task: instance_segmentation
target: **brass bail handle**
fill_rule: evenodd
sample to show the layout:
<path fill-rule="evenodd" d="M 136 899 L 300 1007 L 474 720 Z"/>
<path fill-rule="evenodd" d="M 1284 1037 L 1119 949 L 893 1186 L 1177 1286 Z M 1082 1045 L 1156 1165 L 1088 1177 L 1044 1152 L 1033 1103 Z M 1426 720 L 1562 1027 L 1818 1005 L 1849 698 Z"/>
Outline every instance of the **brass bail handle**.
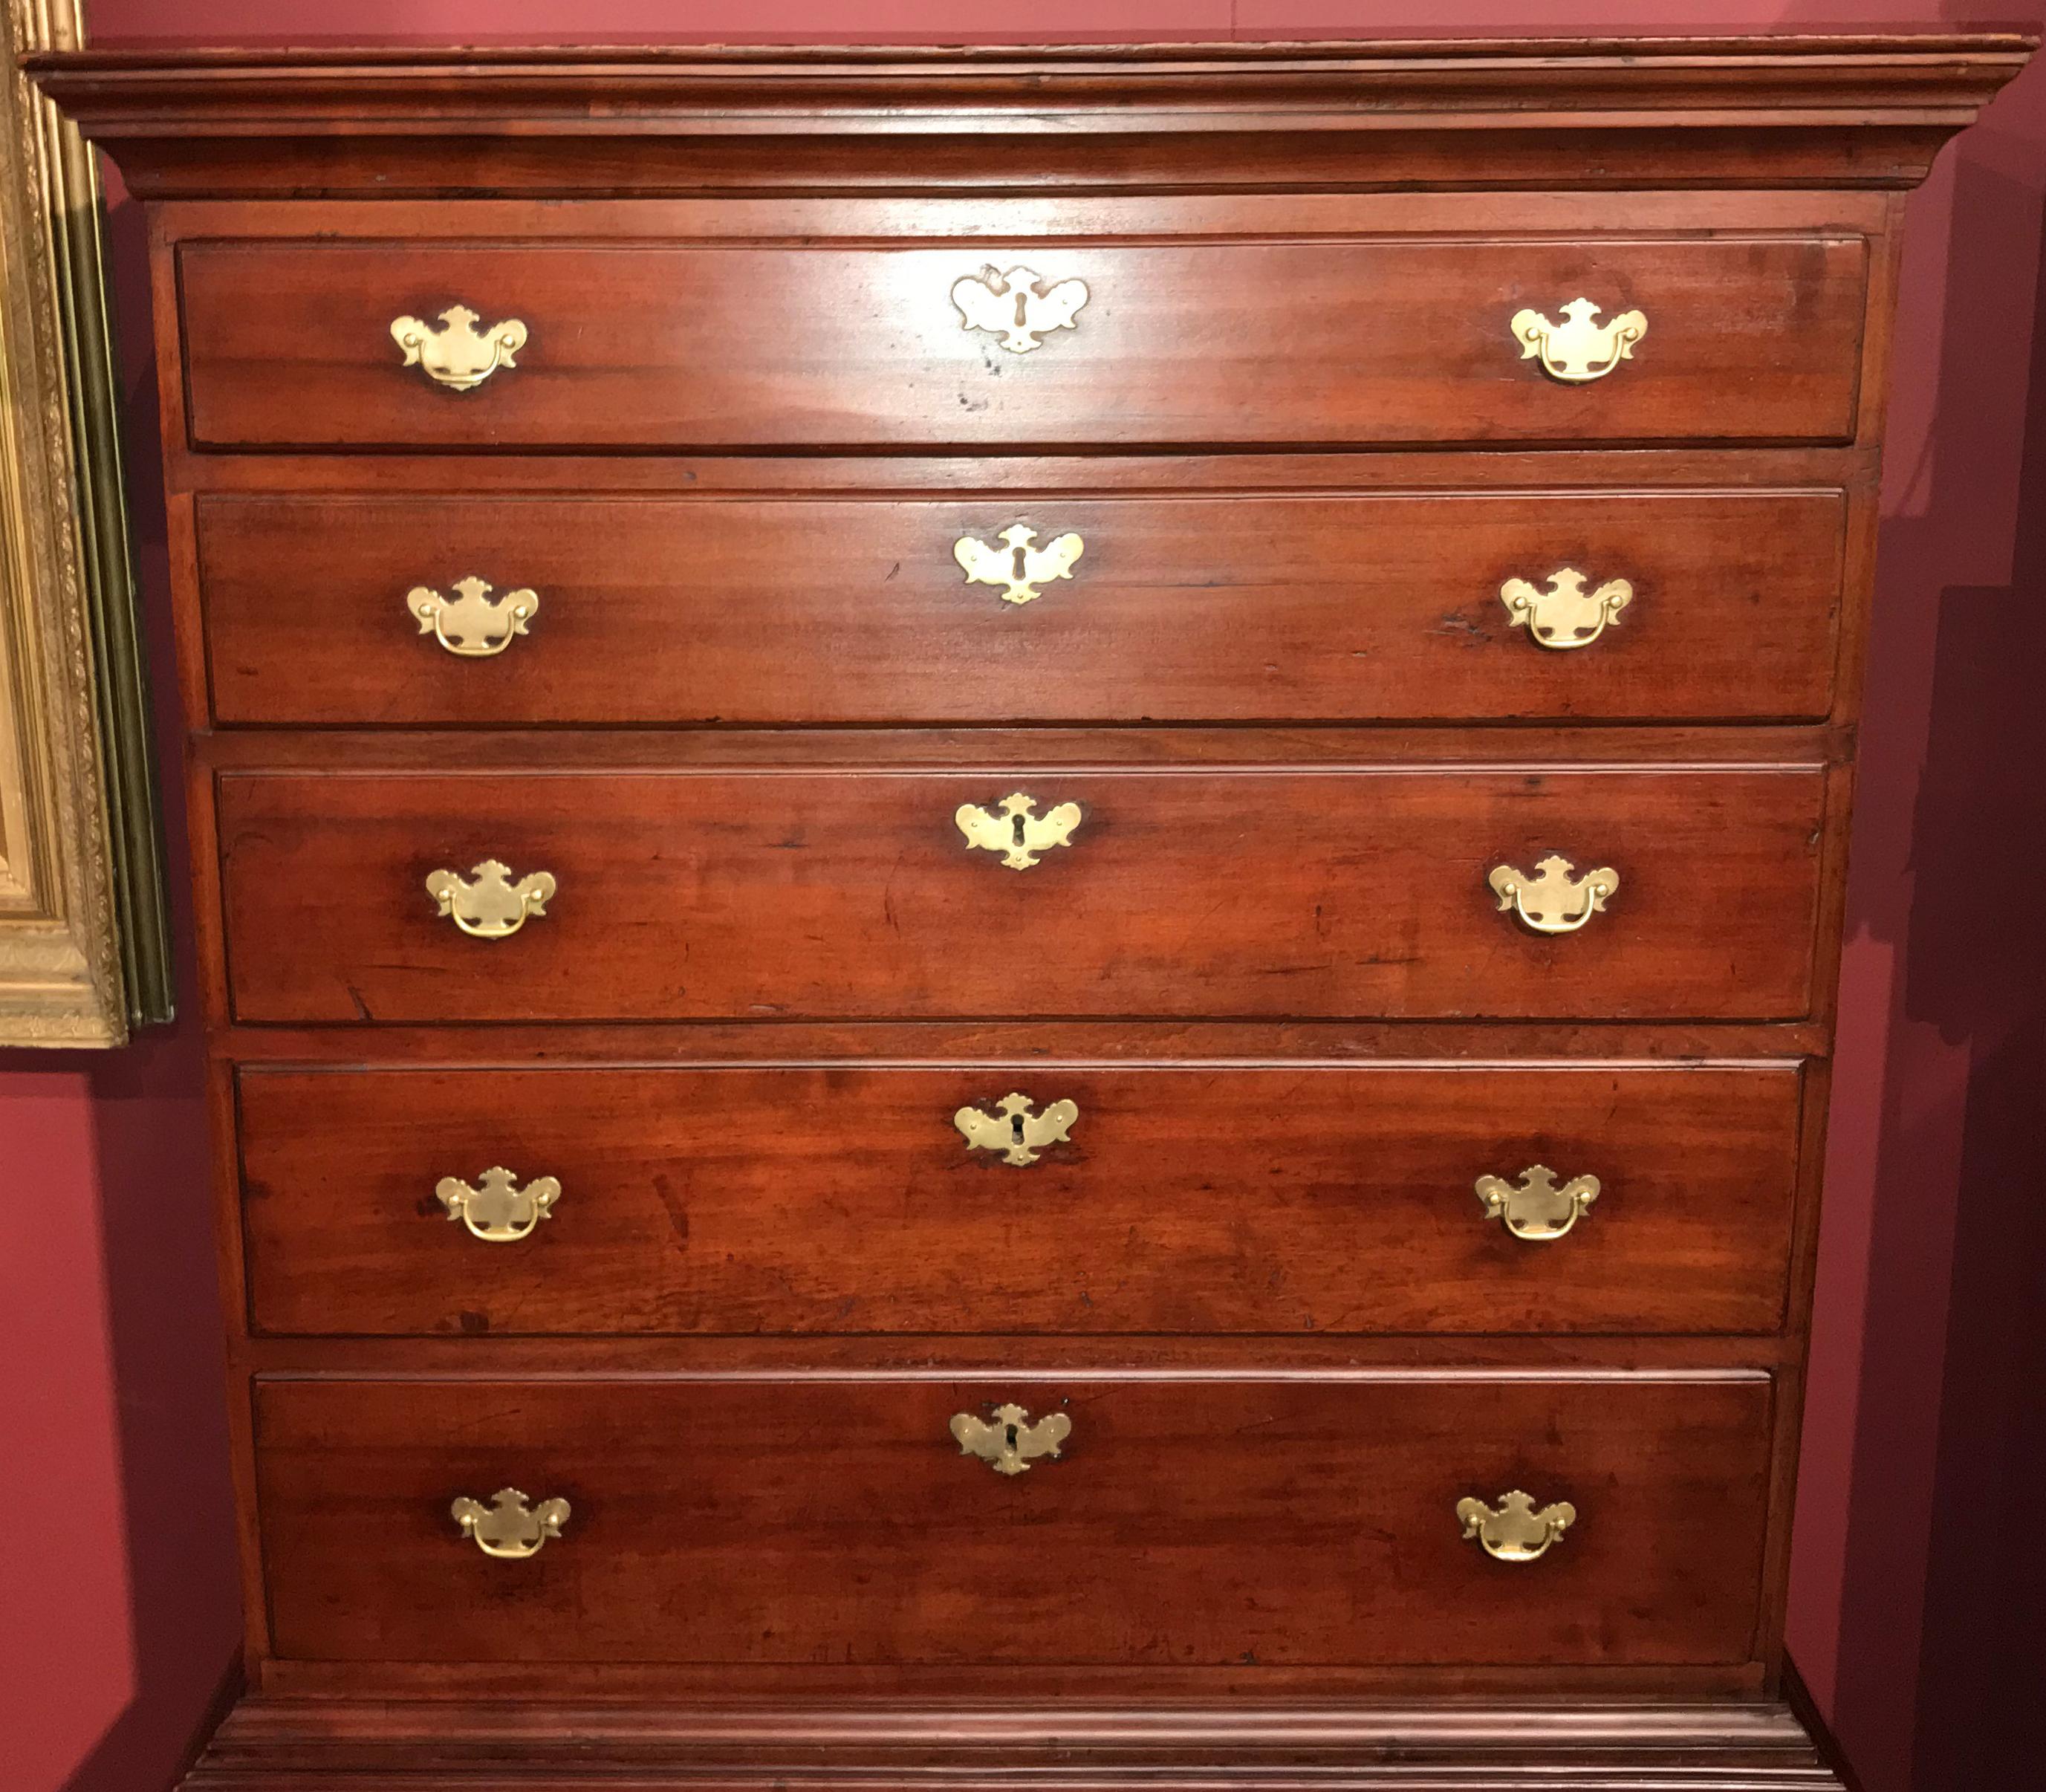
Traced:
<path fill-rule="evenodd" d="M 1511 910 L 1532 931 L 1546 934 L 1567 933 L 1581 929 L 1619 887 L 1619 875 L 1612 867 L 1601 867 L 1573 878 L 1572 860 L 1553 855 L 1538 862 L 1534 878 L 1506 863 L 1495 867 L 1486 878 L 1501 910 Z"/>
<path fill-rule="evenodd" d="M 474 1543 L 484 1554 L 496 1559 L 523 1560 L 538 1555 L 550 1539 L 560 1537 L 571 1513 L 569 1501 L 561 1498 L 550 1498 L 533 1507 L 521 1491 L 508 1486 L 494 1493 L 488 1505 L 466 1496 L 455 1499 L 449 1509 L 463 1537 Z"/>
<path fill-rule="evenodd" d="M 1517 1489 L 1506 1493 L 1496 1509 L 1477 1497 L 1460 1498 L 1454 1508 L 1465 1539 L 1477 1541 L 1488 1556 L 1502 1562 L 1519 1564 L 1537 1561 L 1559 1541 L 1578 1515 L 1569 1502 L 1555 1502 L 1537 1510 L 1532 1496 Z"/>
<path fill-rule="evenodd" d="M 1581 649 L 1595 643 L 1634 599 L 1633 586 L 1625 579 L 1609 579 L 1588 593 L 1586 575 L 1566 566 L 1548 575 L 1546 590 L 1519 577 L 1507 580 L 1498 593 L 1514 627 L 1524 628 L 1537 645 L 1556 652 Z"/>
<path fill-rule="evenodd" d="M 487 1242 L 515 1242 L 528 1238 L 542 1220 L 551 1218 L 562 1188 L 558 1180 L 550 1176 L 538 1177 L 521 1188 L 513 1172 L 499 1164 L 485 1171 L 475 1187 L 454 1176 L 442 1178 L 434 1191 L 450 1222 L 460 1222 L 473 1237 Z"/>
<path fill-rule="evenodd" d="M 492 657 L 504 652 L 516 636 L 525 635 L 540 606 L 539 597 L 531 589 L 514 589 L 492 597 L 492 586 L 480 577 L 467 577 L 454 581 L 452 600 L 431 587 L 415 586 L 406 593 L 406 608 L 416 620 L 420 635 L 431 635 L 447 653 L 465 658 Z"/>
<path fill-rule="evenodd" d="M 1511 1236 L 1526 1242 L 1550 1242 L 1567 1235 L 1599 1196 L 1601 1186 L 1596 1176 L 1581 1175 L 1559 1186 L 1554 1171 L 1538 1163 L 1523 1171 L 1518 1188 L 1497 1176 L 1484 1175 L 1476 1179 L 1475 1191 L 1488 1218 L 1500 1219 Z"/>
<path fill-rule="evenodd" d="M 557 880 L 546 871 L 532 872 L 513 882 L 509 866 L 490 859 L 474 866 L 468 879 L 449 868 L 436 869 L 425 879 L 425 888 L 435 901 L 438 916 L 451 919 L 461 933 L 476 937 L 496 940 L 518 933 L 529 919 L 546 915 L 546 903 L 556 894 Z"/>
<path fill-rule="evenodd" d="M 1563 305 L 1561 324 L 1531 308 L 1515 311 L 1507 324 L 1512 337 L 1522 344 L 1522 359 L 1538 358 L 1544 372 L 1557 380 L 1569 384 L 1588 383 L 1610 375 L 1621 361 L 1631 358 L 1634 346 L 1646 337 L 1649 322 L 1641 310 L 1631 310 L 1618 314 L 1604 325 L 1593 322 L 1601 307 L 1581 295 Z"/>
<path fill-rule="evenodd" d="M 434 383 L 457 392 L 472 391 L 499 369 L 516 367 L 515 354 L 527 345 L 528 326 L 518 319 L 507 319 L 479 332 L 480 315 L 466 307 L 457 303 L 439 313 L 438 326 L 409 315 L 397 317 L 389 326 L 390 334 L 403 353 L 404 367 L 419 366 Z"/>

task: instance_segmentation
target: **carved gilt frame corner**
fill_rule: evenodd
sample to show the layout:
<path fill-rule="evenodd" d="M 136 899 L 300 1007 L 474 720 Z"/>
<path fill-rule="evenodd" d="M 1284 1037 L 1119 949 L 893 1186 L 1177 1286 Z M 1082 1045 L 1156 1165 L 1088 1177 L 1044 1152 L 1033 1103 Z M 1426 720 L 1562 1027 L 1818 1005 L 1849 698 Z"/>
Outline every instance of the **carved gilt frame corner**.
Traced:
<path fill-rule="evenodd" d="M 146 666 L 141 643 L 122 480 L 115 374 L 102 261 L 102 199 L 95 156 L 17 71 L 24 51 L 75 47 L 83 40 L 82 0 L 7 0 L 10 52 L 0 90 L 0 1045 L 118 1045 L 136 1023 L 170 1018 L 172 994 L 156 786 L 149 737 Z"/>

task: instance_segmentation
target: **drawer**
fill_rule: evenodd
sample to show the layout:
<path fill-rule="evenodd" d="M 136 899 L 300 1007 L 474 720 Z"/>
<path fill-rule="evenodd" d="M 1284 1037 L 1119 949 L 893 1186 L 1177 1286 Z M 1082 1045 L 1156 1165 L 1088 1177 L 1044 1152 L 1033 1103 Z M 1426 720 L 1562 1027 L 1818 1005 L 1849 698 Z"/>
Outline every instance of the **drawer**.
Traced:
<path fill-rule="evenodd" d="M 1457 770 L 883 772 L 499 771 L 221 774 L 218 810 L 231 996 L 242 1021 L 357 1022 L 786 1018 L 1335 1017 L 1782 1018 L 1810 1006 L 1824 774 L 1820 769 L 1569 770 Z M 1519 902 L 1576 932 L 1538 933 L 1500 903 Z M 1601 911 L 1589 907 L 1597 873 L 1619 879 Z M 1496 895 L 1492 879 L 1510 873 L 1529 882 L 1521 897 Z M 459 924 L 517 931 L 473 937 Z"/>
<path fill-rule="evenodd" d="M 1830 710 L 1846 505 L 1839 492 L 1523 492 L 855 501 L 501 497 L 200 497 L 196 514 L 214 711 L 228 724 L 1096 721 L 1465 718 L 1819 718 Z M 1032 529 L 1020 565 L 1006 531 Z M 1533 604 L 1524 622 L 1501 593 Z"/>
<path fill-rule="evenodd" d="M 178 259 L 191 439 L 202 447 L 660 448 L 1175 446 L 1848 440 L 1854 434 L 1868 255 L 1859 236 L 1421 239 L 1187 243 L 990 240 L 936 246 L 817 241 L 769 245 L 460 240 L 346 243 L 189 241 Z M 392 325 L 407 318 L 428 327 L 457 306 L 475 315 L 475 349 L 444 355 L 449 374 L 492 369 L 460 391 L 405 363 Z M 981 280 L 1017 269 L 1046 323 L 1083 286 L 1087 299 L 1067 326 L 1017 336 L 968 324 L 955 289 L 975 312 L 1000 302 Z M 1525 311 L 1567 332 L 1565 307 L 1582 298 L 1597 312 L 1531 357 L 1512 321 Z M 1636 311 L 1646 330 L 1626 359 L 1599 332 Z M 484 339 L 513 322 L 514 365 L 492 366 Z"/>
<path fill-rule="evenodd" d="M 717 1332 L 928 1333 L 1774 1331 L 1782 1323 L 1796 1174 L 1800 1076 L 1795 1066 L 1676 1068 L 1359 1068 L 1107 1069 L 1034 1064 L 966 1072 L 843 1068 L 241 1070 L 238 1107 L 252 1317 L 261 1330 L 323 1334 Z M 1012 1091 L 1033 1097 L 1021 1113 L 1000 1112 Z M 1479 1179 L 1504 1208 L 1488 1218 Z"/>
<path fill-rule="evenodd" d="M 257 1493 L 276 1652 L 287 1659 L 474 1661 L 1193 1665 L 1739 1663 L 1753 1651 L 1766 1505 L 1772 1388 L 1759 1373 L 1509 1377 L 1428 1371 L 1311 1378 L 960 1377 L 258 1381 Z M 1574 1508 L 1575 1520 L 1537 1560 L 1499 1561 L 1463 1535 L 1457 1504 L 1519 1491 Z M 511 1488 L 568 1506 L 558 1532 L 524 1559 L 492 1558 L 458 1530 L 450 1505 Z M 1067 1422 L 1064 1443 L 1008 1476 L 962 1449 L 949 1427 L 1009 1404 Z M 512 1515 L 483 1530 L 502 1549 L 519 1543 Z"/>

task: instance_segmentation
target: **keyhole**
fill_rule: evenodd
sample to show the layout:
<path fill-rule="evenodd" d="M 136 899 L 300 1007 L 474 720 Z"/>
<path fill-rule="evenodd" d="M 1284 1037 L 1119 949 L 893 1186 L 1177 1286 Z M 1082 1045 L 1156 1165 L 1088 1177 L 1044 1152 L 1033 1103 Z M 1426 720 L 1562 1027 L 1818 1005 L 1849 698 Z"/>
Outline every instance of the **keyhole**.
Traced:
<path fill-rule="evenodd" d="M 1011 816 L 1013 845 L 1019 850 L 1025 847 L 1025 820 L 1023 815 L 1017 813 Z M 1021 1122 L 1021 1117 L 1015 1117 L 1014 1122 L 1020 1138 Z"/>
<path fill-rule="evenodd" d="M 1009 1116 L 1013 1142 L 1019 1147 L 1024 1144 L 1025 1119 L 1021 1114 L 1015 1114 Z M 1010 1427 L 1013 1439 L 1013 1427 Z"/>
<path fill-rule="evenodd" d="M 1026 548 L 1019 545 L 1012 549 L 1012 581 L 1019 585 L 1027 582 L 1027 570 L 1025 562 Z M 1021 825 L 1019 817 L 1019 832 Z"/>
<path fill-rule="evenodd" d="M 1013 1423 L 1009 1423 L 1006 1427 L 1006 1448 L 1010 1451 L 1015 1451 L 1018 1446 L 1018 1427 Z M 1020 1121 L 1017 1127 L 1020 1134 Z"/>

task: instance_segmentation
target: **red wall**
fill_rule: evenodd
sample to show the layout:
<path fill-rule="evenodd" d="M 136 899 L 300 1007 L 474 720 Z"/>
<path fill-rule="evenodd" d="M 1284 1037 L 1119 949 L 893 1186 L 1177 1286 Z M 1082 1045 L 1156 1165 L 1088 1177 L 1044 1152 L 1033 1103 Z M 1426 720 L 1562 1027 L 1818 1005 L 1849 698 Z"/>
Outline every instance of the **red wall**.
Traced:
<path fill-rule="evenodd" d="M 1989 1786 L 2025 1759 L 2037 1670 L 2017 1629 L 2046 1611 L 2046 1573 L 2023 1516 L 2046 1479 L 2040 1428 L 2022 1423 L 2046 1375 L 2046 1211 L 2030 1122 L 2046 1091 L 2046 951 L 2028 910 L 2041 813 L 2037 688 L 2046 627 L 2046 365 L 2035 366 L 2046 175 L 2046 69 L 2028 73 L 1947 156 L 1913 206 L 1901 313 L 1820 1274 L 1821 1298 L 1793 1566 L 1792 1647 L 1870 1792 Z M 195 1041 L 190 1025 L 108 1060 L 0 1056 L 0 1422 L 10 1517 L 0 1555 L 0 1727 L 20 1792 L 160 1792 L 232 1654 L 235 1629 Z M 957 37 L 1008 22 L 984 9 L 913 0 L 735 0 L 687 6 L 616 0 L 93 0 L 97 38 L 230 42 L 392 38 L 596 42 L 666 34 Z M 1032 35 L 1488 33 L 1933 27 L 1981 21 L 1953 0 L 1571 4 L 1528 1 L 1039 0 Z M 149 597 L 160 619 L 165 588 L 134 207 L 115 210 L 135 441 L 131 463 Z M 1998 23 L 2039 26 L 2046 0 L 1994 0 Z"/>

